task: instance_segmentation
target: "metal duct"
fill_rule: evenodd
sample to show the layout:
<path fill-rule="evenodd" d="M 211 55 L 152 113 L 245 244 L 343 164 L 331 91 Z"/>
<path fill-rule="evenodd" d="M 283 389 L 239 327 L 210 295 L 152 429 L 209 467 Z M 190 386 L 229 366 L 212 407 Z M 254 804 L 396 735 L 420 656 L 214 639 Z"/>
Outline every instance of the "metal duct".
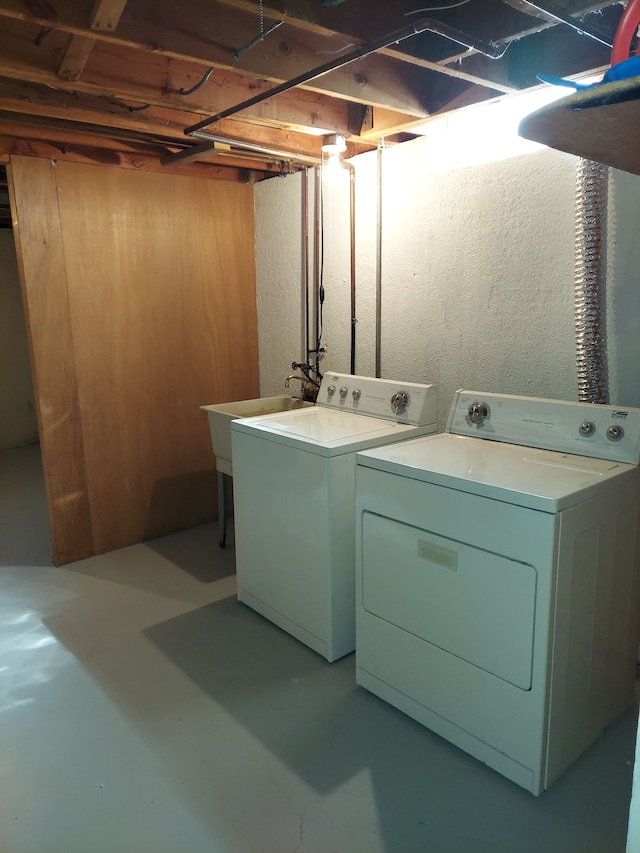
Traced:
<path fill-rule="evenodd" d="M 579 401 L 594 403 L 609 403 L 608 392 L 605 343 L 604 270 L 602 255 L 604 213 L 606 209 L 607 168 L 601 164 L 585 159 L 580 159 L 577 170 L 576 203 L 576 243 L 575 294 L 576 355 Z"/>

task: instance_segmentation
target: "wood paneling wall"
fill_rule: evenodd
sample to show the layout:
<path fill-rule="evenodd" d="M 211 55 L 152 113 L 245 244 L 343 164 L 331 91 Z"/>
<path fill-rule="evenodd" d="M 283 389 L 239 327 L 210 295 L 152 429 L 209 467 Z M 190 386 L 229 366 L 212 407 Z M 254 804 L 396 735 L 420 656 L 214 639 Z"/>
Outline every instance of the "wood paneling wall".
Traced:
<path fill-rule="evenodd" d="M 70 163 L 16 156 L 11 158 L 10 179 L 52 531 L 54 563 L 61 564 L 192 526 L 215 517 L 215 474 L 206 419 L 199 405 L 258 396 L 258 368 L 253 235 L 253 193 L 251 185 Z"/>
<path fill-rule="evenodd" d="M 12 230 L 8 228 L 0 228 L 0 424 L 0 450 L 30 444 L 38 440 L 38 435 L 33 387 L 28 351 L 28 346 L 15 246 Z"/>

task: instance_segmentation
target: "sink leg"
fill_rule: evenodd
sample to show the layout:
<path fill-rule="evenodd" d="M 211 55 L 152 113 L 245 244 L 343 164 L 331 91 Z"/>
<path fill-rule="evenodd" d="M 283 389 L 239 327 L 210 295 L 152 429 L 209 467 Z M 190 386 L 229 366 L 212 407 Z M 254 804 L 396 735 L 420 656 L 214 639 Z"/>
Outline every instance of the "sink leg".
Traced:
<path fill-rule="evenodd" d="M 220 548 L 225 548 L 226 544 L 227 521 L 228 515 L 227 495 L 228 493 L 228 475 L 218 471 L 217 476 L 218 504 L 218 510 L 220 538 L 219 544 Z"/>

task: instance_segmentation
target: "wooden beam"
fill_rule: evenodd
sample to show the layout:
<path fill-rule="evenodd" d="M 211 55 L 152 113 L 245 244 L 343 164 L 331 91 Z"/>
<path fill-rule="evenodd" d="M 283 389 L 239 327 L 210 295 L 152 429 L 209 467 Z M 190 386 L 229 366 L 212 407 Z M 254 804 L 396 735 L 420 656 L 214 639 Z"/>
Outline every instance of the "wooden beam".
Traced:
<path fill-rule="evenodd" d="M 68 80 L 76 80 L 80 75 L 85 67 L 94 46 L 94 40 L 83 36 L 71 35 L 69 39 L 69 43 L 57 73 L 59 77 Z"/>
<path fill-rule="evenodd" d="M 182 131 L 192 117 L 191 113 L 155 106 L 140 112 L 131 112 L 125 103 L 76 91 L 70 92 L 55 90 L 45 85 L 10 81 L 0 78 L 0 108 L 8 113 L 29 114 L 32 122 L 38 121 L 45 126 L 50 119 L 56 120 L 57 126 L 66 121 L 70 134 L 82 124 L 83 131 L 99 134 L 112 129 L 114 133 L 137 135 L 146 140 L 156 140 L 160 145 L 169 140 L 184 146 L 192 144 Z M 320 137 L 230 120 L 220 123 L 218 131 L 222 135 L 253 142 L 264 147 L 286 149 L 293 154 L 314 157 L 320 156 Z"/>
<path fill-rule="evenodd" d="M 398 26 L 414 3 L 372 4 L 367 0 L 352 0 L 339 7 L 327 9 L 315 0 L 271 0 L 264 9 L 267 19 L 286 19 L 286 24 L 276 34 L 236 59 L 232 51 L 255 36 L 258 6 L 254 0 L 197 0 L 171 7 L 142 0 L 136 7 L 135 20 L 126 9 L 118 33 L 118 41 L 176 58 L 189 58 L 279 82 L 316 65 L 318 56 L 326 55 L 329 37 L 333 51 L 342 40 L 343 49 Z M 371 83 L 364 60 L 359 78 L 367 81 L 359 92 L 351 74 L 329 75 L 322 80 L 322 89 L 310 86 L 313 90 L 333 92 L 352 101 L 375 104 L 421 116 L 426 114 L 418 93 L 425 87 L 419 73 L 420 68 L 427 68 L 499 91 L 512 91 L 513 87 L 505 87 L 499 63 L 488 62 L 483 68 L 484 78 L 466 69 L 467 57 L 474 53 L 434 35 L 435 43 L 445 47 L 434 61 L 424 59 L 412 42 L 403 44 L 402 51 L 391 48 L 381 51 L 380 59 L 400 59 L 415 66 L 413 79 L 398 79 L 397 62 L 387 66 L 389 73 L 383 76 L 383 88 L 393 92 L 377 91 Z M 0 0 L 0 15 L 49 27 L 53 24 L 69 32 L 86 35 L 86 5 L 72 0 L 57 0 L 55 13 L 46 3 L 26 8 L 21 0 Z M 514 27 L 505 12 L 510 8 L 498 0 L 487 0 L 478 19 L 483 26 L 480 35 L 488 28 L 493 41 L 506 42 L 554 25 L 516 12 L 517 20 L 536 21 L 536 25 Z M 605 2 L 587 4 L 584 0 L 566 1 L 566 11 L 573 16 L 611 5 Z M 454 13 L 453 22 L 467 21 L 472 11 L 465 9 Z M 295 31 L 303 36 L 316 37 L 313 43 L 295 38 Z M 225 6 L 236 14 L 231 19 L 223 14 Z M 398 98 L 406 97 L 408 88 L 410 103 L 399 103 Z M 230 39 L 221 40 L 220 33 L 231 33 Z M 114 33 L 102 33 L 101 37 L 117 38 Z M 264 47 L 272 44 L 277 47 L 270 52 Z"/>
<path fill-rule="evenodd" d="M 392 3 L 372 3 L 368 0 L 352 0 L 337 7 L 326 7 L 316 0 L 266 0 L 262 13 L 268 18 L 284 19 L 289 26 L 327 36 L 337 31 L 357 44 L 394 30 L 404 22 L 431 16 L 427 8 L 421 15 L 411 13 L 419 4 L 402 0 Z M 440 36 L 425 34 L 418 39 L 405 42 L 400 46 L 380 50 L 382 55 L 401 60 L 504 93 L 517 92 L 518 86 L 510 85 L 504 74 L 509 62 L 496 62 Z M 448 23 L 477 40 L 506 45 L 527 36 L 558 27 L 557 23 L 546 16 L 535 13 L 527 3 L 516 0 L 484 0 L 479 3 L 452 10 L 445 15 Z M 603 10 L 608 14 L 614 5 L 608 0 L 593 3 L 582 0 L 564 0 L 561 4 L 556 1 L 554 5 L 562 5 L 564 13 L 575 18 Z M 258 0 L 217 0 L 230 7 L 257 14 Z M 594 18 L 593 24 L 607 31 L 607 23 Z M 433 18 L 442 18 L 441 13 L 434 11 Z"/>
<path fill-rule="evenodd" d="M 68 151 L 76 144 L 91 145 L 94 149 L 115 147 L 120 150 L 124 148 L 134 152 L 138 150 L 159 154 L 162 156 L 182 150 L 182 144 L 177 144 L 175 140 L 149 137 L 130 131 L 111 127 L 106 128 L 95 125 L 61 121 L 54 118 L 44 118 L 27 115 L 12 115 L 0 112 L 0 134 L 30 139 L 55 140 L 59 142 L 61 151 Z M 234 156 L 228 152 L 211 149 L 208 157 L 203 153 L 198 159 L 216 163 L 222 161 L 232 166 L 254 170 L 271 171 L 270 165 L 264 163 L 258 154 L 253 158 L 242 156 Z"/>
<path fill-rule="evenodd" d="M 393 3 L 373 3 L 369 0 L 352 0 L 337 7 L 325 6 L 317 0 L 267 0 L 262 4 L 265 18 L 285 20 L 288 25 L 319 34 L 339 33 L 356 41 L 368 41 L 411 21 L 431 15 L 428 8 L 432 4 L 424 3 L 425 9 L 418 14 L 419 3 L 408 0 L 397 0 Z M 534 32 L 556 25 L 549 16 L 537 12 L 524 0 L 484 0 L 465 9 L 457 9 L 453 5 L 446 19 L 455 28 L 464 31 L 480 40 L 500 43 L 520 38 L 535 26 Z M 612 0 L 589 2 L 585 0 L 555 0 L 548 5 L 561 6 L 566 15 L 577 18 L 612 6 Z M 218 0 L 219 3 L 248 13 L 258 14 L 260 0 Z M 445 54 L 458 54 L 459 50 L 452 41 L 442 40 Z M 411 43 L 401 49 L 407 59 L 411 59 Z M 434 18 L 444 19 L 442 15 L 433 14 Z M 544 6 L 544 0 L 540 0 L 540 6 Z"/>
<path fill-rule="evenodd" d="M 413 126 L 424 124 L 425 119 L 414 119 L 413 122 L 408 121 L 406 115 L 382 108 L 376 107 L 370 110 L 366 117 L 367 120 L 361 131 L 360 136 L 363 140 L 378 140 L 402 132 L 411 131 Z"/>
<path fill-rule="evenodd" d="M 163 165 L 181 165 L 186 164 L 200 160 L 205 156 L 214 151 L 214 142 L 204 142 L 202 143 L 173 154 L 167 155 L 162 161 Z"/>
<path fill-rule="evenodd" d="M 66 51 L 58 71 L 58 76 L 64 79 L 76 80 L 84 69 L 93 49 L 95 42 L 93 38 L 72 34 Z M 90 25 L 92 29 L 112 31 L 116 27 L 127 0 L 97 0 L 91 15 Z"/>
<path fill-rule="evenodd" d="M 319 57 L 341 49 L 347 50 L 352 43 L 347 37 L 335 36 L 329 44 L 326 37 L 293 29 L 282 34 L 279 29 L 272 39 L 268 39 L 236 58 L 233 51 L 256 35 L 256 16 L 203 0 L 192 0 L 187 4 L 157 4 L 148 0 L 139 0 L 134 17 L 125 7 L 117 33 L 93 32 L 95 38 L 177 59 L 196 61 L 276 82 L 288 80 L 317 65 Z M 385 106 L 419 116 L 425 114 L 421 93 L 421 69 L 377 55 L 360 60 L 355 67 L 349 66 L 326 75 L 304 87 L 312 91 L 335 95 L 348 100 Z M 47 12 L 48 6 L 38 4 L 33 13 L 19 0 L 0 0 L 0 16 L 46 26 L 83 36 L 91 35 L 86 26 L 86 5 L 72 0 L 57 0 L 55 20 Z"/>
<path fill-rule="evenodd" d="M 245 77 L 237 73 L 216 69 L 207 83 L 191 95 L 180 95 L 180 89 L 189 89 L 203 77 L 204 66 L 103 42 L 97 43 L 80 79 L 68 83 L 59 79 L 55 71 L 59 53 L 64 50 L 66 34 L 53 32 L 40 47 L 36 47 L 25 25 L 5 20 L 0 31 L 0 76 L 66 89 L 77 93 L 108 94 L 129 104 L 148 104 L 207 115 L 239 102 L 253 93 L 269 86 L 266 80 Z M 243 120 L 256 121 L 276 127 L 304 131 L 312 130 L 348 133 L 348 109 L 346 103 L 335 98 L 311 92 L 296 90 L 261 104 L 242 116 Z M 193 123 L 193 117 L 185 115 L 183 127 Z"/>
<path fill-rule="evenodd" d="M 270 173 L 277 174 L 279 170 L 277 166 L 262 167 L 258 169 L 252 169 L 249 165 L 235 166 L 226 163 L 198 162 L 174 168 L 162 164 L 159 156 L 151 151 L 129 150 L 126 145 L 113 140 L 104 140 L 104 147 L 96 147 L 95 137 L 79 137 L 71 143 L 55 141 L 56 131 L 49 133 L 49 139 L 41 139 L 29 134 L 33 133 L 32 128 L 22 128 L 23 134 L 17 133 L 20 128 L 16 126 L 16 134 L 0 132 L 0 163 L 7 163 L 13 154 L 57 160 L 117 166 L 138 171 L 142 169 L 154 171 L 169 172 L 208 179 L 227 180 L 241 182 L 250 182 L 259 181 Z"/>
<path fill-rule="evenodd" d="M 91 14 L 91 29 L 99 31 L 113 31 L 117 26 L 128 0 L 97 0 Z"/>

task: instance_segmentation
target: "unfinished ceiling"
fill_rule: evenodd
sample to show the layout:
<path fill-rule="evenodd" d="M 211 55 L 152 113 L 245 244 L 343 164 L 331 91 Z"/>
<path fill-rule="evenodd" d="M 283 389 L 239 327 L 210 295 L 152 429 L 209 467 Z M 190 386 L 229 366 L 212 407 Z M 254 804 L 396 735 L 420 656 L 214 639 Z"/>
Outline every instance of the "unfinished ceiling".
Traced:
<path fill-rule="evenodd" d="M 347 137 L 350 155 L 374 147 L 383 136 L 389 142 L 399 140 L 430 115 L 537 85 L 536 73 L 565 76 L 608 67 L 613 37 L 624 5 L 617 3 L 587 3 L 583 0 L 432 0 L 263 0 L 63 0 L 0 0 L 0 159 L 14 152 L 60 156 L 140 167 L 181 168 L 192 173 L 215 170 L 219 178 L 254 180 L 294 168 L 320 156 L 321 132 L 339 132 Z M 253 151 L 241 151 L 219 139 L 253 144 Z M 289 80 L 299 84 L 290 88 L 280 85 Z"/>

